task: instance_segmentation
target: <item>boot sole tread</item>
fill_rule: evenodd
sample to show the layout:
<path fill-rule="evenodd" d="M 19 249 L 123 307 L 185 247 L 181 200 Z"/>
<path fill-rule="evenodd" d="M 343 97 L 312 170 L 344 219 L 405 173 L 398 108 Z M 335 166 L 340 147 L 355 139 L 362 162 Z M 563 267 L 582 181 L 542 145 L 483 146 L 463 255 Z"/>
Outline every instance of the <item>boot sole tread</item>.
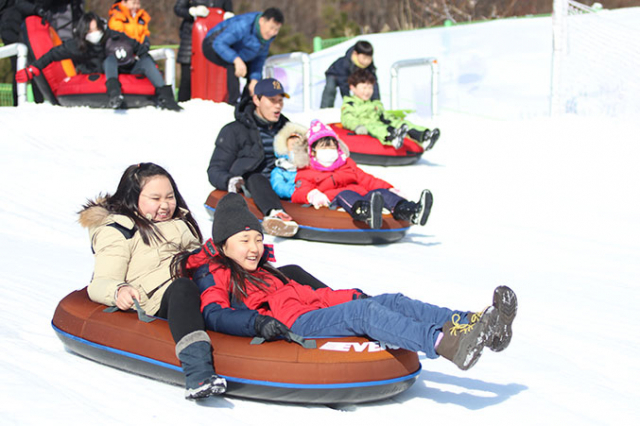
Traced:
<path fill-rule="evenodd" d="M 494 296 L 493 305 L 498 312 L 498 317 L 494 329 L 494 333 L 499 333 L 494 338 L 489 346 L 490 349 L 495 352 L 499 352 L 507 348 L 512 338 L 512 324 L 517 313 L 517 298 L 514 291 L 506 286 L 499 286 L 494 292 Z"/>

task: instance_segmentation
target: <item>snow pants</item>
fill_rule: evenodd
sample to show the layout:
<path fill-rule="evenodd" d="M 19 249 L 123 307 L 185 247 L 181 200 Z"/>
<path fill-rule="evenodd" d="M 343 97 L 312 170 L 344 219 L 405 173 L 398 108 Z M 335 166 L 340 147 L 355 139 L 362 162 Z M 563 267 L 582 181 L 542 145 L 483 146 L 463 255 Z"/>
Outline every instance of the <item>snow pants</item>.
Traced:
<path fill-rule="evenodd" d="M 348 213 L 352 216 L 353 207 L 356 202 L 360 200 L 366 200 L 370 201 L 373 193 L 378 192 L 382 195 L 384 206 L 388 211 L 392 211 L 399 202 L 405 200 L 405 199 L 392 192 L 387 189 L 377 189 L 369 192 L 363 196 L 354 191 L 348 190 L 341 191 L 334 199 L 333 202 L 344 209 Z"/>
<path fill-rule="evenodd" d="M 151 82 L 155 88 L 161 87 L 165 85 L 163 77 L 159 70 L 157 69 L 155 61 L 149 55 L 145 55 L 134 63 L 133 67 L 124 69 L 119 67 L 115 55 L 109 55 L 104 59 L 103 66 L 107 80 L 113 78 L 117 79 L 119 72 L 128 74 L 141 75 L 145 75 Z"/>
<path fill-rule="evenodd" d="M 467 312 L 455 311 L 408 298 L 400 293 L 386 294 L 351 301 L 330 307 L 308 312 L 300 316 L 291 327 L 292 332 L 306 337 L 321 336 L 366 336 L 379 341 L 413 351 L 423 351 L 429 359 L 439 357 L 434 348 L 438 334 L 442 329 L 445 322 L 450 321 L 454 314 L 459 314 L 461 318 L 465 318 Z"/>
<path fill-rule="evenodd" d="M 389 127 L 395 129 L 404 124 L 408 125 L 409 130 L 414 129 L 422 133 L 426 128 L 407 121 L 388 113 L 385 113 L 381 115 L 379 120 L 373 120 L 362 123 L 366 128 L 369 134 L 379 140 L 384 145 L 392 145 L 392 141 L 385 140 L 389 134 Z"/>

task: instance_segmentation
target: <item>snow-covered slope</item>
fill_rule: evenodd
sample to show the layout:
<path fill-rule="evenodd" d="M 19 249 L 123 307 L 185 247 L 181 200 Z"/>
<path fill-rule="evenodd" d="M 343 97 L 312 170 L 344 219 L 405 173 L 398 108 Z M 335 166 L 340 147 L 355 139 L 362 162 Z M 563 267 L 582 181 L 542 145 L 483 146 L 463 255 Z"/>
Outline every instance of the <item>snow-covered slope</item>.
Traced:
<path fill-rule="evenodd" d="M 577 118 L 518 120 L 481 119 L 492 114 L 491 103 L 471 116 L 446 112 L 435 121 L 444 136 L 417 165 L 400 168 L 365 167 L 369 171 L 394 183 L 414 199 L 424 187 L 434 192 L 434 208 L 426 228 L 414 227 L 401 242 L 387 246 L 346 246 L 275 239 L 278 264 L 299 263 L 335 288 L 360 287 L 370 293 L 397 292 L 453 308 L 479 310 L 489 303 L 494 286 L 506 283 L 518 293 L 520 306 L 511 346 L 503 353 L 486 352 L 474 368 L 464 373 L 445 360 L 423 360 L 423 372 L 410 390 L 391 400 L 335 410 L 320 406 L 274 404 L 220 397 L 199 405 L 183 400 L 183 389 L 108 368 L 66 352 L 50 327 L 52 314 L 61 297 L 89 283 L 93 265 L 87 234 L 76 222 L 76 213 L 87 198 L 114 189 L 126 165 L 149 160 L 165 166 L 173 175 L 207 238 L 211 226 L 203 204 L 210 189 L 205 173 L 217 131 L 234 116 L 229 106 L 190 100 L 181 114 L 147 109 L 119 112 L 31 105 L 21 108 L 0 108 L 0 407 L 1 424 L 148 424 L 348 424 L 410 424 L 475 422 L 482 424 L 628 424 L 640 414 L 637 408 L 640 340 L 637 330 L 640 267 L 639 126 L 631 120 Z M 522 42 L 511 51 L 489 52 L 505 62 L 528 55 L 530 45 Z M 312 118 L 336 119 L 336 109 L 305 115 L 290 113 L 289 118 L 305 123 Z M 520 37 L 528 28 L 515 25 L 513 31 Z M 376 46 L 384 46 L 385 36 L 376 36 Z M 514 95 L 508 84 L 503 94 Z M 491 89 L 500 95 L 500 84 Z"/>

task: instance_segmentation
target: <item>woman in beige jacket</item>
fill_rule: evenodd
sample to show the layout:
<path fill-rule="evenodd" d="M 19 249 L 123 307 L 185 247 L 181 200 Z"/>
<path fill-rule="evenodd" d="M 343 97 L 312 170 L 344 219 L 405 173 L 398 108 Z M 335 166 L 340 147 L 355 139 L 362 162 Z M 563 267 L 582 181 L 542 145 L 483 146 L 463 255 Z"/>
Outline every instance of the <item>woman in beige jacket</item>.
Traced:
<path fill-rule="evenodd" d="M 134 298 L 146 313 L 167 319 L 173 337 L 176 343 L 176 354 L 182 365 L 186 380 L 186 398 L 196 400 L 226 391 L 226 380 L 216 375 L 213 366 L 211 345 L 200 309 L 200 291 L 193 281 L 183 278 L 173 280 L 171 270 L 172 259 L 180 252 L 195 250 L 201 246 L 202 236 L 195 220 L 190 213 L 173 179 L 165 169 L 152 163 L 141 163 L 127 168 L 123 175 L 115 193 L 87 203 L 80 213 L 80 223 L 89 230 L 95 261 L 94 275 L 88 287 L 89 296 L 93 301 L 124 310 L 134 308 Z"/>

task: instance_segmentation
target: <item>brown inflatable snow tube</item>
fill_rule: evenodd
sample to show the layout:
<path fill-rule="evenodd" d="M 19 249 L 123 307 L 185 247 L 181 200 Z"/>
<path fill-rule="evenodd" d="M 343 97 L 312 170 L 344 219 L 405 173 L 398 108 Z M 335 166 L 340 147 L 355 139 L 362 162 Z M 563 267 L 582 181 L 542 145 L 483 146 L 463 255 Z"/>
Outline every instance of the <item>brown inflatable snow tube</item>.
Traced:
<path fill-rule="evenodd" d="M 316 338 L 316 349 L 306 349 L 297 344 L 280 341 L 251 345 L 251 338 L 226 335 L 209 331 L 214 350 L 213 354 L 216 372 L 228 380 L 228 395 L 264 400 L 301 403 L 336 404 L 369 402 L 391 397 L 409 388 L 415 380 L 421 369 L 417 354 L 406 350 L 384 350 L 375 342 L 362 337 L 334 338 Z M 92 360 L 121 369 L 159 380 L 183 386 L 184 378 L 175 353 L 175 346 L 166 321 L 161 318 L 149 323 L 140 321 L 134 312 L 105 312 L 105 306 L 91 302 L 85 288 L 71 293 L 59 302 L 52 321 L 53 328 L 68 349 Z"/>
<path fill-rule="evenodd" d="M 311 207 L 282 200 L 283 209 L 299 224 L 299 229 L 294 238 L 312 241 L 348 244 L 386 244 L 396 242 L 402 239 L 411 226 L 409 222 L 395 220 L 391 214 L 384 214 L 381 229 L 372 229 L 364 222 L 355 221 L 344 211 L 325 208 L 316 209 Z M 214 189 L 207 198 L 205 205 L 212 213 L 218 202 L 227 192 Z M 251 198 L 245 198 L 250 210 L 258 219 L 262 220 L 263 216 Z"/>

